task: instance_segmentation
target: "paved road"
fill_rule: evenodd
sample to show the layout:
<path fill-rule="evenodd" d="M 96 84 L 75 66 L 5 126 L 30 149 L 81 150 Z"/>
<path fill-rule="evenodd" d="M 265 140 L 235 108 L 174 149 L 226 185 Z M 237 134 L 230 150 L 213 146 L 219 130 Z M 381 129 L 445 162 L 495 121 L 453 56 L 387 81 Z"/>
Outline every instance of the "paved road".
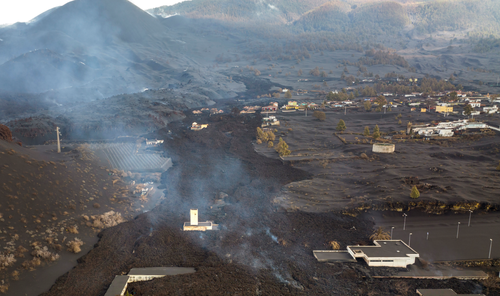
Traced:
<path fill-rule="evenodd" d="M 472 213 L 471 218 L 471 224 L 468 228 L 469 214 L 429 215 L 424 213 L 412 212 L 407 213 L 406 222 L 406 229 L 403 230 L 404 219 L 401 213 L 394 212 L 392 213 L 370 213 L 365 215 L 373 217 L 377 227 L 381 226 L 390 234 L 391 227 L 395 227 L 393 233 L 393 239 L 401 239 L 409 244 L 409 234 L 412 233 L 410 243 L 412 248 L 419 252 L 421 257 L 429 261 L 452 260 L 481 259 L 488 258 L 490 243 L 490 239 L 493 239 L 491 254 L 491 258 L 500 258 L 500 213 L 490 213 L 486 214 Z M 458 239 L 456 238 L 458 222 L 460 223 Z M 429 235 L 427 240 L 427 231 Z"/>

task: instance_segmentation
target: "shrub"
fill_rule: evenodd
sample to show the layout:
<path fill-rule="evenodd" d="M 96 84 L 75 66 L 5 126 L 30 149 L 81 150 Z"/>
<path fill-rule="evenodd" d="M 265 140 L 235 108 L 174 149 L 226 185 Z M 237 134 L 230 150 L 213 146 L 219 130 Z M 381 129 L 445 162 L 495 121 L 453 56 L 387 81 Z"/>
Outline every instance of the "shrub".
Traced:
<path fill-rule="evenodd" d="M 271 141 L 269 141 L 268 144 L 268 148 L 272 148 L 274 145 L 275 144 Z"/>
<path fill-rule="evenodd" d="M 319 111 L 314 111 L 313 113 L 313 117 L 314 117 L 320 120 L 320 121 L 324 121 L 326 118 L 325 112 Z"/>
<path fill-rule="evenodd" d="M 4 254 L 0 255 L 0 266 L 1 268 L 8 267 L 14 264 L 17 260 L 15 259 L 13 254 L 3 255 Z"/>
<path fill-rule="evenodd" d="M 81 252 L 81 248 L 80 247 L 84 244 L 80 239 L 76 238 L 73 240 L 68 242 L 66 245 L 68 247 L 67 249 L 68 251 L 73 253 L 77 253 Z"/>
<path fill-rule="evenodd" d="M 378 227 L 370 237 L 371 240 L 386 240 L 390 239 L 390 235 L 386 232 L 384 231 L 382 227 Z"/>
<path fill-rule="evenodd" d="M 332 248 L 334 250 L 339 250 L 340 248 L 340 244 L 336 241 L 331 241 L 328 243 Z"/>

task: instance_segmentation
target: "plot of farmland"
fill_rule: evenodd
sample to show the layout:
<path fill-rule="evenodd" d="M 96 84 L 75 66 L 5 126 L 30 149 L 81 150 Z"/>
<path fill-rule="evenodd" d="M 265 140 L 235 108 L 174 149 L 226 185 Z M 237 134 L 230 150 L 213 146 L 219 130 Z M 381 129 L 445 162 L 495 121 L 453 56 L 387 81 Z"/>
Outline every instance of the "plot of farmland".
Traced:
<path fill-rule="evenodd" d="M 98 157 L 108 162 L 112 168 L 114 168 L 126 171 L 166 171 L 171 165 L 171 159 L 158 154 L 150 153 L 136 153 L 135 149 L 136 145 L 133 143 L 108 143 L 104 144 L 92 144 L 91 149 L 95 151 Z"/>

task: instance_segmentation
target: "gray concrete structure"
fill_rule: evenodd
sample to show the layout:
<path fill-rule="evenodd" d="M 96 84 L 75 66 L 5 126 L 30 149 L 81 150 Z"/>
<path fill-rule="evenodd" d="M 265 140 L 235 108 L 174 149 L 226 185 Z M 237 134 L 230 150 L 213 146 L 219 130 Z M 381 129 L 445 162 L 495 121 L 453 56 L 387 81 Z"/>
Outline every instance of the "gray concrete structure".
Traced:
<path fill-rule="evenodd" d="M 146 268 L 132 268 L 128 275 L 120 275 L 116 276 L 106 292 L 105 296 L 122 296 L 125 294 L 128 283 L 151 280 L 157 278 L 168 276 L 187 274 L 196 272 L 195 268 L 187 267 L 148 267 Z"/>
<path fill-rule="evenodd" d="M 128 276 L 124 275 L 119 275 L 114 277 L 116 278 L 114 279 L 106 292 L 105 296 L 111 296 L 124 295 L 124 294 L 126 290 L 129 278 Z"/>
<path fill-rule="evenodd" d="M 465 296 L 485 296 L 485 294 L 458 294 L 451 289 L 417 289 L 416 291 L 418 295 L 423 296 L 454 296 L 458 295 Z"/>
<path fill-rule="evenodd" d="M 314 250 L 313 253 L 316 259 L 320 262 L 356 262 L 357 260 L 351 256 L 351 254 L 346 250 Z"/>
<path fill-rule="evenodd" d="M 395 144 L 383 143 L 374 143 L 373 146 L 372 151 L 376 153 L 393 153 L 395 150 Z"/>

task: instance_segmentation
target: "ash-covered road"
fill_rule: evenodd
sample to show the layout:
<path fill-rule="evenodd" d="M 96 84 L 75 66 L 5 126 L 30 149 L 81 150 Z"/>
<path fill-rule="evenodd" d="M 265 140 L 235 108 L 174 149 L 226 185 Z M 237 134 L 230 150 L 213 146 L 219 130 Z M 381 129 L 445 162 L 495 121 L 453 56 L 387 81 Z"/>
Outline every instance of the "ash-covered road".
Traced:
<path fill-rule="evenodd" d="M 469 213 L 465 214 L 450 214 L 437 216 L 418 212 L 408 212 L 406 219 L 406 227 L 403 231 L 404 218 L 402 213 L 370 213 L 376 223 L 375 227 L 382 227 L 390 234 L 391 228 L 394 227 L 393 234 L 393 239 L 401 239 L 408 243 L 411 235 L 411 247 L 420 253 L 421 257 L 427 260 L 434 261 L 462 260 L 473 259 L 484 259 L 488 258 L 491 242 L 491 258 L 496 258 L 500 257 L 500 213 L 480 213 L 477 210 L 470 215 L 471 220 L 470 227 L 468 226 L 469 220 Z"/>

